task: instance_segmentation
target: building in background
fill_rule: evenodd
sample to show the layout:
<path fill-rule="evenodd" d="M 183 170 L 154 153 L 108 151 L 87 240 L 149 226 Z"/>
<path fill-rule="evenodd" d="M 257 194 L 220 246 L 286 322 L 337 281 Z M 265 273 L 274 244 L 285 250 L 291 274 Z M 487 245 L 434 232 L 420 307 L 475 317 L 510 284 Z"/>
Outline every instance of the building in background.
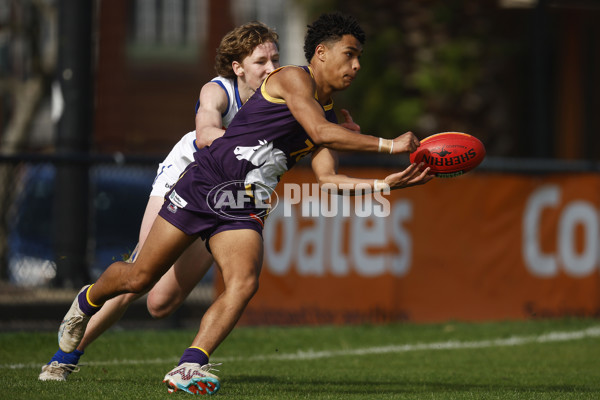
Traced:
<path fill-rule="evenodd" d="M 165 155 L 181 136 L 194 128 L 194 108 L 201 86 L 215 75 L 214 68 L 215 51 L 223 35 L 237 25 L 253 20 L 259 20 L 276 29 L 280 36 L 282 62 L 289 64 L 304 64 L 302 44 L 306 16 L 293 0 L 134 0 L 126 2 L 100 2 L 98 24 L 97 103 L 94 142 L 96 151 L 105 152 L 139 153 Z"/>

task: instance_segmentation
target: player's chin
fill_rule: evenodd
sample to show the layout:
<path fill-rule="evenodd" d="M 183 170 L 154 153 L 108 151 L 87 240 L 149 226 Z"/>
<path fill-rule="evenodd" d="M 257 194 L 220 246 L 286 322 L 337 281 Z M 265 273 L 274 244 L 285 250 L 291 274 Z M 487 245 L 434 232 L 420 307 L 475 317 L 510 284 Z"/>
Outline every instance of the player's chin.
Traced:
<path fill-rule="evenodd" d="M 342 80 L 341 89 L 343 89 L 348 88 L 351 84 L 353 81 L 353 79 L 348 77 L 346 77 Z"/>

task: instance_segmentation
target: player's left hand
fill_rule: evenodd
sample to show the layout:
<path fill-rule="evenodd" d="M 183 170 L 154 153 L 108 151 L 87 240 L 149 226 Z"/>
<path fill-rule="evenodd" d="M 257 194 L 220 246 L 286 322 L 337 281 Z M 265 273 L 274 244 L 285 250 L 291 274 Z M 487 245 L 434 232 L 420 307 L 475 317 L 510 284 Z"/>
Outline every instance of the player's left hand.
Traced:
<path fill-rule="evenodd" d="M 424 163 L 417 164 L 413 163 L 404 170 L 387 176 L 384 180 L 390 187 L 392 189 L 397 189 L 420 185 L 427 183 L 436 176 L 430 172 L 430 167 L 424 168 Z"/>
<path fill-rule="evenodd" d="M 360 126 L 354 122 L 348 110 L 344 109 L 339 110 L 343 114 L 345 122 L 341 123 L 340 125 L 345 128 L 353 131 L 360 132 Z"/>

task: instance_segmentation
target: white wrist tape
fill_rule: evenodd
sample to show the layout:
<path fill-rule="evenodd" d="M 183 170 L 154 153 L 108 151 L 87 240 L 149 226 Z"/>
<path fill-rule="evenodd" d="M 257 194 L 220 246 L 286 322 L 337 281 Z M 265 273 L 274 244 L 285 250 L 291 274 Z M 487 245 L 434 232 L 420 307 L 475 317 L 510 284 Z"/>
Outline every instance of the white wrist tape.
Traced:
<path fill-rule="evenodd" d="M 378 152 L 389 152 L 391 155 L 393 148 L 393 140 L 379 138 Z"/>

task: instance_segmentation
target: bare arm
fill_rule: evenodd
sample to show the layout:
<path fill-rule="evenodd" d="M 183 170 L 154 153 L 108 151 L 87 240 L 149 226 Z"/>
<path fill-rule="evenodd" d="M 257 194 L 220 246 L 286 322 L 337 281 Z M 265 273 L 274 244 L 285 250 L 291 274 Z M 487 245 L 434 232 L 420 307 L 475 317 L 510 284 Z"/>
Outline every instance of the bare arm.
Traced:
<path fill-rule="evenodd" d="M 222 125 L 222 119 L 221 115 L 226 111 L 228 100 L 226 93 L 217 83 L 209 82 L 202 87 L 199 97 L 200 105 L 195 118 L 196 134 L 196 146 L 200 148 L 210 145 L 214 140 L 222 136 L 225 131 Z"/>
<path fill-rule="evenodd" d="M 322 147 L 313 152 L 311 164 L 314 173 L 320 186 L 328 184 L 335 185 L 340 193 L 345 189 L 350 194 L 355 194 L 355 189 L 357 185 L 361 185 L 363 192 L 365 187 L 370 187 L 372 191 L 381 190 L 383 185 L 387 185 L 391 189 L 399 189 L 424 184 L 434 178 L 434 175 L 429 175 L 430 167 L 420 171 L 422 165 L 412 164 L 404 170 L 396 173 L 391 174 L 383 178 L 354 178 L 337 172 L 338 166 L 338 158 L 336 152 L 326 148 Z"/>
<path fill-rule="evenodd" d="M 340 151 L 360 151 L 377 152 L 381 150 L 380 138 L 351 131 L 326 120 L 322 107 L 314 98 L 315 84 L 309 75 L 300 68 L 289 67 L 283 69 L 275 75 L 271 76 L 267 82 L 267 90 L 270 95 L 285 100 L 288 107 L 295 118 L 302 126 L 315 144 L 321 146 Z M 394 139 L 393 153 L 411 152 L 415 151 L 419 144 L 418 139 L 410 131 Z"/>

